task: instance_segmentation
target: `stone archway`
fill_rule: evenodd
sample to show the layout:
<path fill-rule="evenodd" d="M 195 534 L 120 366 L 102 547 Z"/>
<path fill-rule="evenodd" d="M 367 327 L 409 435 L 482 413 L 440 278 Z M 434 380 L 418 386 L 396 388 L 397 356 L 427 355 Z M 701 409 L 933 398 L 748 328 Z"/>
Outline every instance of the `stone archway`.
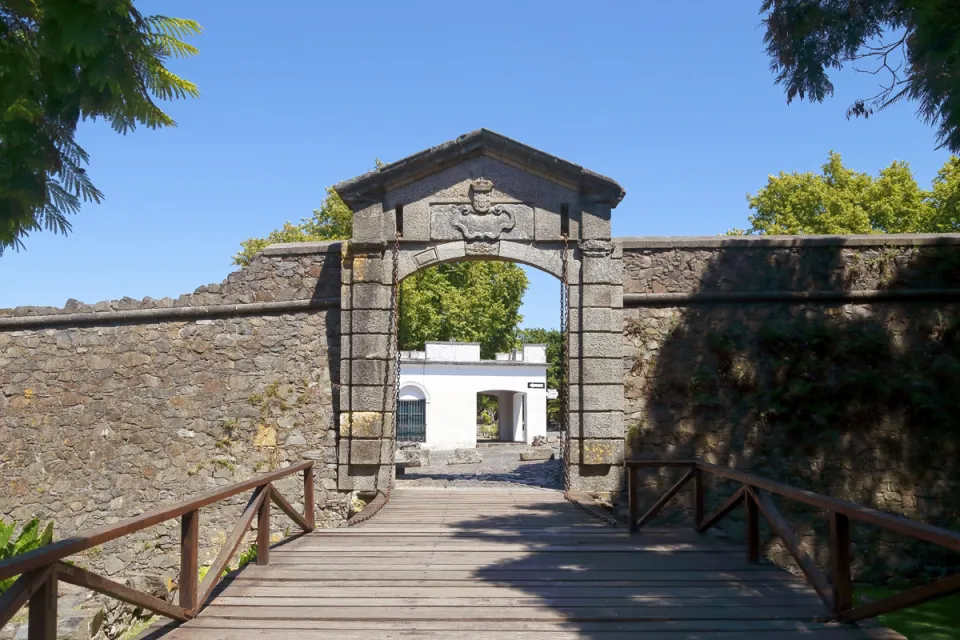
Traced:
<path fill-rule="evenodd" d="M 572 490 L 618 491 L 621 487 L 624 449 L 622 343 L 622 268 L 620 251 L 611 239 L 611 211 L 623 199 L 624 191 L 615 181 L 487 130 L 479 130 L 333 187 L 354 212 L 353 238 L 344 244 L 341 301 L 340 441 L 338 447 L 338 487 L 342 490 L 385 491 L 392 483 L 396 366 L 392 311 L 396 299 L 394 283 L 420 269 L 444 262 L 472 259 L 505 260 L 530 265 L 561 278 L 566 254 L 569 307 L 567 421 L 570 443 L 567 472 Z"/>

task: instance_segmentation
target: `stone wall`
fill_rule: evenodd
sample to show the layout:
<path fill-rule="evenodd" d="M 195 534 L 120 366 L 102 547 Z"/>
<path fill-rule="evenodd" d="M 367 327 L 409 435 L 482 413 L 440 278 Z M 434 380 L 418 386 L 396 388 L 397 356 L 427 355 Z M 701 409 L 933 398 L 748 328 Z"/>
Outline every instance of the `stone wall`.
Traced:
<path fill-rule="evenodd" d="M 624 319 L 624 407 L 634 457 L 701 458 L 948 527 L 960 528 L 958 483 L 960 389 L 960 236 L 880 236 L 835 238 L 620 239 L 614 255 L 622 248 Z M 268 247 L 248 268 L 176 300 L 130 299 L 87 305 L 71 300 L 63 309 L 28 307 L 0 311 L 0 517 L 21 520 L 34 516 L 55 520 L 60 538 L 304 459 L 316 460 L 318 523 L 341 524 L 352 485 L 337 477 L 348 458 L 336 432 L 341 361 L 341 282 L 357 275 L 343 266 L 338 242 Z M 177 570 L 178 523 L 169 522 L 86 554 L 76 560 L 114 577 L 136 573 L 173 578 Z M 859 578 L 891 576 L 930 577 L 958 560 L 931 548 L 884 537 L 866 527 L 855 527 Z M 245 496 L 201 512 L 202 562 L 209 562 L 233 525 Z M 813 554 L 822 555 L 824 519 L 784 505 Z M 294 504 L 303 499 L 296 479 L 279 484 Z M 649 477 L 651 496 L 670 480 L 670 473 Z M 720 484 L 710 494 L 714 504 L 731 491 Z M 613 318 L 620 309 L 601 308 L 598 316 Z M 354 323 L 370 315 L 359 306 Z M 287 524 L 278 514 L 277 535 Z M 736 517 L 727 530 L 737 535 Z"/>
<path fill-rule="evenodd" d="M 87 530 L 305 459 L 315 460 L 317 523 L 336 526 L 344 517 L 346 500 L 336 489 L 336 432 L 334 428 L 339 361 L 340 246 L 338 242 L 267 249 L 247 268 L 230 275 L 223 283 L 202 287 L 175 300 L 129 299 L 88 305 L 72 300 L 62 309 L 25 307 L 0 312 L 0 517 L 23 521 L 33 516 L 55 521 L 57 539 Z M 179 563 L 179 522 L 174 520 L 84 553 L 74 560 L 115 577 L 139 573 L 175 579 Z M 235 524 L 248 496 L 242 496 L 201 510 L 201 564 L 210 562 Z M 279 482 L 280 491 L 300 510 L 302 504 L 302 481 L 299 476 Z M 277 536 L 292 525 L 279 511 L 272 520 Z"/>
<path fill-rule="evenodd" d="M 623 240 L 625 289 L 625 406 L 632 453 L 635 457 L 684 459 L 694 457 L 725 466 L 736 466 L 785 483 L 955 529 L 960 526 L 960 438 L 955 419 L 960 415 L 960 249 L 957 236 L 876 236 L 847 238 L 695 238 Z M 854 525 L 858 579 L 881 580 L 896 575 L 909 579 L 935 578 L 951 566 L 960 568 L 960 558 L 936 548 L 885 535 L 870 526 Z M 781 506 L 813 555 L 825 560 L 827 519 L 788 502 Z M 649 475 L 650 498 L 676 477 L 675 473 Z M 730 494 L 734 488 L 721 483 L 712 490 L 711 505 Z M 774 543 L 769 550 L 776 559 L 785 560 L 781 549 Z M 740 535 L 737 517 L 728 523 L 728 531 Z"/>

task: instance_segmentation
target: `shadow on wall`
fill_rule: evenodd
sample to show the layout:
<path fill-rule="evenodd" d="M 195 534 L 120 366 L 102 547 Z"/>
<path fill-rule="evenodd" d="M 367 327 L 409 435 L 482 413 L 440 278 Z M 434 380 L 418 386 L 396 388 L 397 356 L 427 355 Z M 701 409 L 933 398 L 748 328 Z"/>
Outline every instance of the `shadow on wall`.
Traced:
<path fill-rule="evenodd" d="M 683 308 L 647 307 L 627 312 L 626 335 L 639 351 L 626 380 L 627 403 L 634 416 L 629 433 L 634 458 L 700 458 L 719 465 L 735 467 L 813 491 L 889 511 L 948 528 L 960 529 L 960 304 L 955 302 L 890 300 L 855 303 L 775 303 L 699 304 Z M 851 250 L 839 247 L 721 249 L 702 272 L 697 291 L 833 291 L 837 290 L 960 288 L 960 252 L 952 247 L 906 247 Z M 854 527 L 855 579 L 872 581 L 925 580 L 960 570 L 960 556 L 857 523 Z M 783 503 L 782 508 L 813 557 L 826 560 L 827 520 L 803 505 Z M 648 477 L 650 500 L 678 477 L 665 471 L 662 476 Z M 712 504 L 732 493 L 733 487 L 718 486 L 711 491 Z M 767 550 L 779 562 L 787 557 L 774 542 Z M 728 532 L 737 536 L 742 530 L 734 520 Z"/>
<path fill-rule="evenodd" d="M 341 349 L 342 317 L 341 305 L 337 304 L 326 311 L 326 341 L 328 370 L 331 387 L 331 414 L 333 418 L 332 428 L 337 437 L 332 447 L 335 454 L 339 440 L 340 388 Z M 320 267 L 318 283 L 311 298 L 317 300 L 325 298 L 340 298 L 341 292 L 341 273 L 342 269 L 338 255 L 333 259 L 328 259 L 323 261 Z M 332 460 L 326 459 L 326 463 L 336 463 L 335 455 Z"/>

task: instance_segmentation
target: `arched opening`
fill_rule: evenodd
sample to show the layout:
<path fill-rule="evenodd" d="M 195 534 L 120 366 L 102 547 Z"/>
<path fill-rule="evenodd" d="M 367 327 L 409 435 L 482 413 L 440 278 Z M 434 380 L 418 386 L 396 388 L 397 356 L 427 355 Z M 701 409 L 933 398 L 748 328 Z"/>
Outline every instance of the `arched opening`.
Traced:
<path fill-rule="evenodd" d="M 511 442 L 530 443 L 538 435 L 546 436 L 546 399 L 544 394 L 532 401 L 534 406 L 530 407 L 531 402 L 527 392 L 507 390 L 486 390 L 477 392 L 477 442 Z"/>
<path fill-rule="evenodd" d="M 548 443 L 548 394 L 556 398 L 562 369 L 561 356 L 559 269 L 564 261 L 556 250 L 556 266 L 551 258 L 527 260 L 521 265 L 501 257 L 455 256 L 404 273 L 400 288 L 400 359 L 396 449 L 404 473 L 398 477 L 398 484 L 454 483 L 503 481 L 544 486 L 562 487 L 562 458 L 559 432 L 554 431 Z M 417 440 L 418 406 L 424 406 L 422 439 Z M 399 265 L 405 264 L 401 248 Z"/>

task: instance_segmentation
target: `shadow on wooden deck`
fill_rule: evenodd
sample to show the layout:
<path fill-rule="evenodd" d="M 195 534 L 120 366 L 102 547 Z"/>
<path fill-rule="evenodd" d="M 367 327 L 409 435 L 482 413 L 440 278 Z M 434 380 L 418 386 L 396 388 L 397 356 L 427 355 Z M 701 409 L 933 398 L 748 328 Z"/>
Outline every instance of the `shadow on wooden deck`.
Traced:
<path fill-rule="evenodd" d="M 274 550 L 269 566 L 249 566 L 227 581 L 211 604 L 194 620 L 179 627 L 158 629 L 141 637 L 174 640 L 219 640 L 253 638 L 407 638 L 480 638 L 548 640 L 653 638 L 657 640 L 751 638 L 823 638 L 839 640 L 868 637 L 858 628 L 816 622 L 828 612 L 807 584 L 772 565 L 747 565 L 743 547 L 681 529 L 652 529 L 635 536 L 591 518 L 554 491 L 513 488 L 509 489 L 398 489 L 376 517 L 359 527 L 311 533 Z"/>

